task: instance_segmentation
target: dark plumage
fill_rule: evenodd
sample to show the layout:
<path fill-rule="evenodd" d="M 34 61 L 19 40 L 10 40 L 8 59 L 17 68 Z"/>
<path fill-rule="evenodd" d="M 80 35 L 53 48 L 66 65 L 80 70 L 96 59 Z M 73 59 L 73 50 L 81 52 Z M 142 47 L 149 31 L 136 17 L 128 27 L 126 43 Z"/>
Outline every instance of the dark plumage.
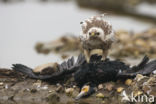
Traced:
<path fill-rule="evenodd" d="M 55 71 L 49 71 L 46 73 L 42 74 L 35 73 L 34 74 L 33 69 L 21 64 L 13 64 L 13 65 L 12 69 L 18 72 L 20 72 L 27 75 L 31 78 L 44 80 L 53 81 L 51 82 L 56 81 L 57 81 L 64 78 L 69 75 L 70 75 L 76 71 L 79 66 L 85 62 L 85 59 L 83 55 L 81 55 L 83 54 L 79 55 L 77 60 L 78 61 L 74 62 L 75 61 L 73 57 L 69 59 L 68 60 L 63 62 L 59 65 L 58 64 L 57 70 L 53 68 L 52 67 L 51 70 L 53 70 Z M 43 69 L 42 71 L 46 70 L 47 68 Z M 48 73 L 50 72 L 55 72 L 53 73 Z M 49 69 L 48 67 L 48 70 L 50 70 L 50 67 Z"/>
<path fill-rule="evenodd" d="M 77 85 L 78 86 L 81 88 L 87 83 L 90 83 L 95 86 L 101 83 L 109 81 L 114 81 L 118 79 L 123 78 L 125 79 L 130 77 L 134 77 L 138 74 L 148 75 L 149 74 L 156 70 L 156 60 L 149 62 L 148 63 L 149 59 L 146 55 L 140 63 L 136 66 L 131 67 L 120 61 L 116 60 L 110 61 L 112 60 L 107 59 L 103 61 L 101 61 L 101 58 L 103 57 L 95 55 L 91 56 L 90 62 L 88 64 L 85 60 L 85 58 L 81 53 L 78 58 L 76 62 L 77 63 L 74 63 L 74 59 L 73 57 L 66 62 L 61 63 L 63 64 L 58 65 L 58 69 L 56 72 L 52 73 L 48 73 L 44 75 L 42 75 L 34 73 L 32 69 L 20 64 L 14 64 L 13 67 L 14 70 L 22 73 L 27 75 L 32 78 L 50 81 L 52 82 L 61 80 L 62 79 L 71 77 L 73 75 L 74 78 Z"/>

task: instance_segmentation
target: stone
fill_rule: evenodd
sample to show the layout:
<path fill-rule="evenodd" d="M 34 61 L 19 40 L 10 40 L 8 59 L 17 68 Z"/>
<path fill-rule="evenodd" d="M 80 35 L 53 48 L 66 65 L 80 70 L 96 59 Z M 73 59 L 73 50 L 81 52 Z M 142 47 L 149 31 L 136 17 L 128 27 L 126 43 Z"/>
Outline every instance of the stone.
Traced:
<path fill-rule="evenodd" d="M 127 79 L 125 82 L 126 85 L 130 86 L 132 83 L 132 79 Z"/>
<path fill-rule="evenodd" d="M 104 98 L 104 95 L 101 93 L 99 93 L 95 96 L 99 98 Z"/>

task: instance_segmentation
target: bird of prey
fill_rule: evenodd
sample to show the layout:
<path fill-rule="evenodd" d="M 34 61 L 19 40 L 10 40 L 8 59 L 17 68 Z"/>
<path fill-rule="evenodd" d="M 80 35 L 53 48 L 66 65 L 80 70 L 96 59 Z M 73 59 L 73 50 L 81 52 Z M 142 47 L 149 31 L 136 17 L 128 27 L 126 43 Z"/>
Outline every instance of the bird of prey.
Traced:
<path fill-rule="evenodd" d="M 84 21 L 80 23 L 82 28 L 82 30 L 80 34 L 80 38 L 84 52 L 87 62 L 89 62 L 90 58 L 91 55 L 93 54 L 97 54 L 102 55 L 102 58 L 103 60 L 106 59 L 108 52 L 108 51 L 110 48 L 115 39 L 115 36 L 113 31 L 112 26 L 109 22 L 104 19 L 104 14 L 100 15 L 94 16 L 90 18 L 89 18 Z"/>

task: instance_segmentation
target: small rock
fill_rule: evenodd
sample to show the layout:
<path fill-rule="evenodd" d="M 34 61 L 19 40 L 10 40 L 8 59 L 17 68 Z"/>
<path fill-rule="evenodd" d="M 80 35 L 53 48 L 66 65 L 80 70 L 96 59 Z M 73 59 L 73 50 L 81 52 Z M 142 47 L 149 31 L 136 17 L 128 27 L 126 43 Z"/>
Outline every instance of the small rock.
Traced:
<path fill-rule="evenodd" d="M 52 93 L 48 96 L 49 104 L 59 104 L 60 98 L 57 94 L 53 92 L 54 93 Z"/>
<path fill-rule="evenodd" d="M 101 84 L 99 84 L 98 87 L 99 90 L 103 89 L 103 85 Z"/>
<path fill-rule="evenodd" d="M 52 91 L 50 90 L 47 92 L 52 93 Z"/>
<path fill-rule="evenodd" d="M 74 90 L 77 86 L 73 85 Z"/>
<path fill-rule="evenodd" d="M 107 83 L 105 87 L 108 91 L 112 91 L 112 90 L 114 86 L 113 84 L 109 83 L 108 84 Z"/>
<path fill-rule="evenodd" d="M 144 78 L 147 77 L 140 74 L 137 74 L 137 76 L 135 78 L 136 81 L 138 82 Z"/>
<path fill-rule="evenodd" d="M 62 92 L 64 92 L 64 90 L 62 86 L 59 86 L 55 91 L 59 93 Z"/>
<path fill-rule="evenodd" d="M 61 86 L 60 83 L 57 83 L 56 86 Z"/>
<path fill-rule="evenodd" d="M 151 91 L 151 87 L 147 85 L 143 85 L 143 88 L 142 88 L 144 92 L 148 94 L 149 95 Z"/>
<path fill-rule="evenodd" d="M 31 89 L 27 88 L 23 91 L 31 91 L 29 90 Z"/>
<path fill-rule="evenodd" d="M 43 90 L 47 90 L 48 89 L 48 85 L 46 85 L 40 88 Z"/>
<path fill-rule="evenodd" d="M 3 86 L 5 84 L 2 82 L 0 82 L 0 86 Z"/>
<path fill-rule="evenodd" d="M 118 87 L 117 90 L 118 93 L 122 92 L 124 89 L 123 87 Z"/>
<path fill-rule="evenodd" d="M 104 98 L 104 95 L 101 93 L 99 93 L 95 96 L 99 98 Z"/>
<path fill-rule="evenodd" d="M 125 82 L 126 85 L 130 86 L 132 83 L 132 79 L 127 79 Z"/>
<path fill-rule="evenodd" d="M 64 54 L 60 57 L 63 59 L 65 59 L 69 57 L 68 55 Z"/>
<path fill-rule="evenodd" d="M 67 88 L 66 90 L 65 88 L 65 93 L 68 95 L 72 95 L 72 94 L 74 90 L 73 88 Z"/>
<path fill-rule="evenodd" d="M 147 82 L 149 84 L 151 84 L 155 82 L 156 78 L 152 77 L 151 76 Z"/>
<path fill-rule="evenodd" d="M 41 86 L 41 80 L 37 80 L 37 82 L 32 85 L 35 86 L 38 88 L 42 87 Z"/>
<path fill-rule="evenodd" d="M 144 93 L 141 91 L 134 91 L 133 94 L 134 92 L 134 97 L 136 97 Z"/>
<path fill-rule="evenodd" d="M 6 83 L 5 88 L 6 89 L 8 89 L 8 85 Z"/>
<path fill-rule="evenodd" d="M 37 89 L 31 89 L 30 93 L 31 92 L 32 93 L 36 93 L 37 91 Z"/>
<path fill-rule="evenodd" d="M 105 104 L 107 102 L 103 101 L 102 100 L 102 104 Z"/>

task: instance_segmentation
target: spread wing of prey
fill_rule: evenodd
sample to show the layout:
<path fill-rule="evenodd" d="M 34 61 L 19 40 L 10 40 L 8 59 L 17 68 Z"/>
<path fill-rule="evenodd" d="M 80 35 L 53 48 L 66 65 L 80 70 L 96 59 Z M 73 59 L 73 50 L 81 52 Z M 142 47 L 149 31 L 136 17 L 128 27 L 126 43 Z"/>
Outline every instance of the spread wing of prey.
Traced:
<path fill-rule="evenodd" d="M 21 64 L 13 64 L 13 65 L 12 69 L 18 72 L 20 72 L 24 74 L 25 75 L 27 75 L 31 78 L 44 80 L 45 79 L 50 79 L 55 78 L 61 76 L 68 75 L 74 72 L 79 68 L 76 67 L 78 67 L 84 63 L 86 61 L 84 55 L 82 54 L 80 54 L 77 59 L 75 63 L 74 57 L 72 57 L 66 61 L 65 61 L 58 65 L 58 68 L 56 72 L 47 74 L 48 75 L 37 74 L 33 72 L 33 69 Z"/>

